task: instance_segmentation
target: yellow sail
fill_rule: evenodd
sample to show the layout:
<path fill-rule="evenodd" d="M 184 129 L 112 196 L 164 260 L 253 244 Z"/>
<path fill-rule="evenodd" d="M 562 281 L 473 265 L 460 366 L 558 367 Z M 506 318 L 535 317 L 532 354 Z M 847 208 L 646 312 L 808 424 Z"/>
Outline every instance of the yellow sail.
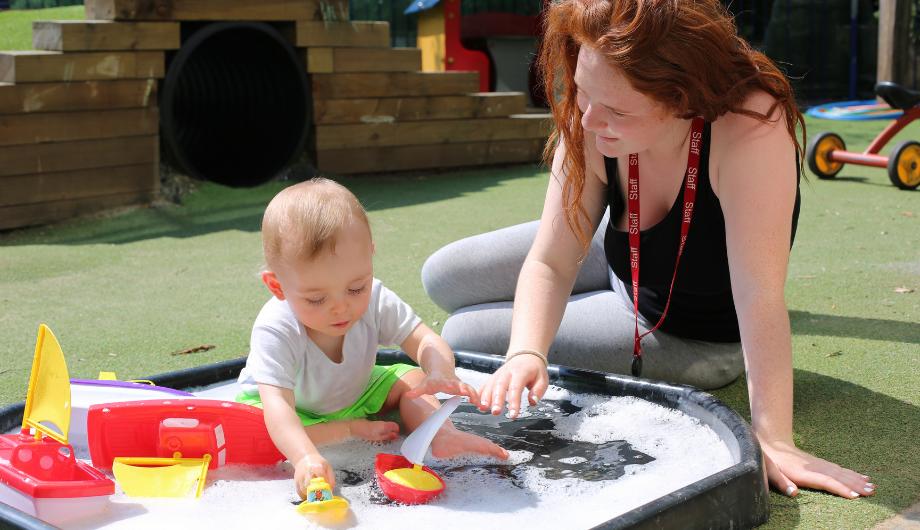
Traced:
<path fill-rule="evenodd" d="M 67 443 L 71 410 L 71 399 L 69 375 L 62 350 L 57 340 L 51 331 L 44 323 L 39 327 L 24 413 L 23 429 L 35 428 L 37 437 L 39 432 L 64 444 Z M 54 429 L 48 425 L 53 423 Z"/>

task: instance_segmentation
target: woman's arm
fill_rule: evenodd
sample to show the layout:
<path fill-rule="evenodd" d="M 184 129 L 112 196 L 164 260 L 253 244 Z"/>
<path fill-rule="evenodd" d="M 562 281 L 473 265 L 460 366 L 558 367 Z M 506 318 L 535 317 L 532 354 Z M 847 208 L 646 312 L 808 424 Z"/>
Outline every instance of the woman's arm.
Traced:
<path fill-rule="evenodd" d="M 822 489 L 850 498 L 873 493 L 874 488 L 861 475 L 795 449 L 792 437 L 793 383 L 791 333 L 784 292 L 790 249 L 791 224 L 797 185 L 793 143 L 787 132 L 784 119 L 765 124 L 741 115 L 727 115 L 720 124 L 719 138 L 725 138 L 725 144 L 717 147 L 721 154 L 718 164 L 718 193 L 725 219 L 727 247 L 732 286 L 745 358 L 753 427 L 763 449 L 770 483 L 792 496 L 800 486 Z M 751 105 L 762 112 L 769 107 L 770 100 L 764 95 L 752 98 Z"/>
<path fill-rule="evenodd" d="M 581 266 L 582 245 L 566 221 L 562 197 L 562 184 L 567 176 L 561 165 L 565 155 L 565 146 L 560 144 L 554 156 L 553 169 L 549 181 L 540 223 L 535 239 L 522 266 L 515 293 L 509 353 L 527 348 L 546 353 L 556 334 L 568 299 Z M 586 171 L 582 203 L 589 215 L 588 231 L 592 236 L 603 214 L 605 186 L 589 166 Z"/>
<path fill-rule="evenodd" d="M 566 221 L 562 196 L 562 184 L 567 177 L 563 164 L 566 147 L 561 141 L 556 150 L 540 223 L 535 240 L 522 266 L 515 293 L 509 353 L 525 350 L 532 350 L 546 354 L 556 334 L 580 267 L 583 252 L 582 245 Z M 524 388 L 530 389 L 530 399 L 532 404 L 544 394 L 548 383 L 545 367 L 542 360 L 532 355 L 521 355 L 509 360 L 481 389 L 481 410 L 491 409 L 493 415 L 500 412 L 507 398 L 509 413 L 513 419 L 520 410 L 520 400 Z M 595 138 L 586 131 L 585 140 L 586 173 L 582 204 L 589 216 L 588 233 L 592 236 L 604 212 L 606 185 L 596 170 L 600 156 L 592 148 Z"/>

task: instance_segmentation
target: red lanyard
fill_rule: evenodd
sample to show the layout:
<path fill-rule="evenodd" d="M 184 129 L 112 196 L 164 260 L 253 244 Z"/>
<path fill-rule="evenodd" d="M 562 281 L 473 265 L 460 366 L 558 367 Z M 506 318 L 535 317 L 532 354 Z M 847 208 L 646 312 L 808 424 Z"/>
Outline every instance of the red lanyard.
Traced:
<path fill-rule="evenodd" d="M 680 241 L 675 262 L 675 266 L 666 303 L 659 321 L 652 329 L 640 334 L 638 325 L 639 309 L 640 212 L 639 189 L 639 177 L 638 154 L 634 153 L 629 155 L 628 187 L 628 228 L 635 318 L 634 352 L 631 372 L 633 376 L 640 377 L 642 368 L 641 340 L 644 336 L 658 329 L 664 320 L 670 303 L 680 258 L 684 249 L 692 218 L 696 192 L 702 135 L 704 123 L 703 118 L 693 118 L 691 127 L 690 146 L 683 195 L 684 202 Z"/>

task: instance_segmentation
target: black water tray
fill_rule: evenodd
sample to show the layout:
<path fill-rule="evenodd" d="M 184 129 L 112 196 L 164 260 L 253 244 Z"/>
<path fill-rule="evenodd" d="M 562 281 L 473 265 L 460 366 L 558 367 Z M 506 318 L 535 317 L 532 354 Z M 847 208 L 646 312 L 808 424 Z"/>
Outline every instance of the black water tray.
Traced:
<path fill-rule="evenodd" d="M 571 391 L 616 396 L 633 396 L 685 413 L 711 428 L 727 446 L 735 463 L 727 468 L 618 516 L 597 527 L 601 529 L 637 528 L 642 529 L 692 529 L 749 528 L 765 523 L 769 516 L 769 495 L 762 468 L 762 456 L 750 426 L 735 412 L 709 394 L 689 386 L 674 385 L 624 376 L 551 365 L 549 371 L 551 383 Z M 246 361 L 242 358 L 158 375 L 148 378 L 157 385 L 179 389 L 204 386 L 236 378 Z M 0 528 L 49 529 L 56 528 L 0 502 Z M 490 373 L 501 365 L 502 357 L 470 352 L 457 352 L 457 367 Z M 21 425 L 24 403 L 19 403 L 0 409 L 0 432 L 9 432 Z M 411 362 L 404 353 L 393 350 L 382 350 L 377 357 L 380 364 Z"/>

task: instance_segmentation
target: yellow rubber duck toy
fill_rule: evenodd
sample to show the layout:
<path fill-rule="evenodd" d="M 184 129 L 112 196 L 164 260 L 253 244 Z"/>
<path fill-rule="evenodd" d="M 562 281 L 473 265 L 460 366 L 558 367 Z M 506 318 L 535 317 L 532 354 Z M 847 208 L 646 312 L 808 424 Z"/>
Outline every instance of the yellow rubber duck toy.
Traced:
<path fill-rule="evenodd" d="M 341 497 L 334 496 L 330 486 L 323 477 L 313 477 L 307 487 L 307 495 L 306 499 L 298 505 L 297 509 L 300 514 L 322 519 L 326 521 L 332 522 L 344 519 L 347 515 L 349 508 L 349 504 L 347 500 Z"/>

